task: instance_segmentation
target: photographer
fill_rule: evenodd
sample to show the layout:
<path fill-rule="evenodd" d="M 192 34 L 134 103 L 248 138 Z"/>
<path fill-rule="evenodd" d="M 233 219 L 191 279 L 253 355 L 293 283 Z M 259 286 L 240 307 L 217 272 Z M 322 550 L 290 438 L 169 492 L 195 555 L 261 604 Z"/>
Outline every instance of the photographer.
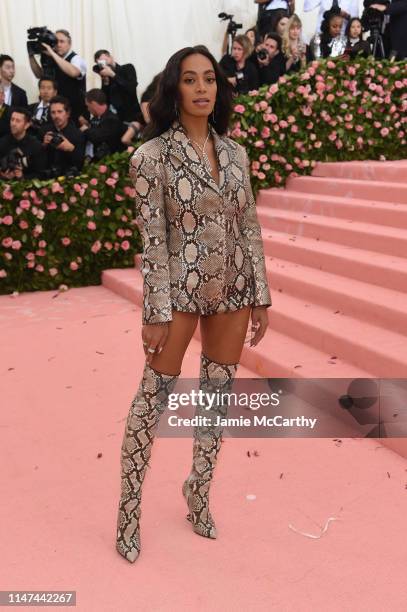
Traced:
<path fill-rule="evenodd" d="M 56 96 L 50 102 L 50 113 L 52 124 L 52 131 L 44 128 L 43 145 L 46 147 L 48 160 L 47 166 L 55 176 L 67 174 L 73 175 L 78 173 L 83 166 L 85 151 L 85 139 L 81 131 L 70 120 L 71 109 L 68 99 L 61 96 Z"/>
<path fill-rule="evenodd" d="M 260 37 L 264 37 L 267 33 L 276 31 L 276 24 L 279 19 L 284 16 L 288 17 L 294 13 L 295 9 L 295 0 L 254 0 L 255 3 L 259 5 L 258 9 L 257 32 Z"/>
<path fill-rule="evenodd" d="M 5 104 L 5 98 L 4 87 L 0 82 L 0 137 L 10 133 L 10 107 Z"/>
<path fill-rule="evenodd" d="M 4 88 L 5 102 L 9 107 L 13 106 L 26 107 L 28 104 L 27 96 L 25 90 L 12 83 L 15 75 L 15 66 L 13 58 L 8 55 L 0 55 L 0 81 Z"/>
<path fill-rule="evenodd" d="M 43 77 L 38 81 L 39 93 L 39 102 L 29 105 L 28 108 L 31 113 L 33 119 L 40 125 L 50 122 L 50 116 L 49 112 L 50 108 L 50 101 L 58 94 L 56 82 L 47 77 Z"/>
<path fill-rule="evenodd" d="M 85 108 L 84 98 L 86 90 L 86 61 L 71 49 L 71 35 L 65 30 L 60 29 L 56 31 L 56 43 L 54 48 L 48 43 L 42 42 L 43 53 L 47 58 L 46 69 L 39 65 L 35 57 L 32 46 L 27 45 L 31 69 L 37 78 L 41 78 L 45 76 L 51 77 L 56 83 L 59 94 L 69 100 L 72 110 L 72 120 L 76 122 L 79 116 L 86 112 Z"/>
<path fill-rule="evenodd" d="M 243 94 L 258 88 L 259 82 L 258 71 L 253 63 L 248 60 L 252 50 L 252 46 L 248 37 L 244 35 L 239 35 L 234 38 L 232 46 L 232 51 L 231 55 L 225 54 L 219 62 L 223 69 L 228 80 L 233 87 L 236 94 Z"/>
<path fill-rule="evenodd" d="M 390 21 L 389 25 L 391 46 L 391 51 L 396 53 L 396 61 L 407 58 L 407 0 L 392 0 L 391 5 L 379 4 L 371 4 L 370 8 L 378 11 L 385 15 L 390 15 Z"/>
<path fill-rule="evenodd" d="M 86 93 L 85 100 L 88 110 L 91 115 L 90 123 L 82 119 L 82 125 L 80 129 L 84 134 L 88 142 L 86 149 L 86 155 L 97 161 L 107 155 L 124 150 L 121 139 L 126 129 L 124 125 L 117 116 L 108 109 L 106 95 L 101 89 L 92 89 Z"/>
<path fill-rule="evenodd" d="M 286 63 L 285 58 L 281 51 L 282 47 L 282 41 L 280 36 L 275 33 L 270 33 L 266 35 L 263 43 L 257 47 L 256 53 L 257 57 L 257 63 L 259 67 L 259 72 L 260 86 L 266 84 L 270 85 L 278 81 L 279 77 L 286 73 Z"/>
<path fill-rule="evenodd" d="M 31 118 L 29 111 L 23 107 L 14 107 L 11 112 L 10 125 L 10 134 L 3 136 L 0 140 L 0 177 L 4 179 L 10 180 L 39 177 L 42 173 L 45 167 L 45 162 L 41 145 L 35 138 L 27 134 Z"/>
<path fill-rule="evenodd" d="M 113 111 L 116 111 L 121 121 L 126 122 L 131 122 L 133 121 L 142 122 L 142 115 L 137 95 L 137 88 L 138 84 L 136 70 L 132 64 L 118 65 L 109 51 L 105 50 L 98 50 L 94 56 L 96 64 L 92 69 L 99 74 L 102 80 L 102 89 L 106 95 L 108 103 Z"/>

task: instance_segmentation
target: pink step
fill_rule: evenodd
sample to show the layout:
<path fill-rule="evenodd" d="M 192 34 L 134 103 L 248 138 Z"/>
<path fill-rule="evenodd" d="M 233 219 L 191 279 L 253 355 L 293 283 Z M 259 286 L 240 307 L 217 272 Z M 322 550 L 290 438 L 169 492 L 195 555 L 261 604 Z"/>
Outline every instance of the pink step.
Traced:
<path fill-rule="evenodd" d="M 312 175 L 318 177 L 343 178 L 358 179 L 370 181 L 399 182 L 405 182 L 407 174 L 407 160 L 398 160 L 394 161 L 362 161 L 340 162 L 318 162 L 314 169 Z"/>
<path fill-rule="evenodd" d="M 363 368 L 378 377 L 405 377 L 407 373 L 407 343 L 406 335 L 381 328 L 359 319 L 344 315 L 335 308 L 328 309 L 312 303 L 306 303 L 302 300 L 282 293 L 274 293 L 273 307 L 268 309 L 270 327 L 284 334 L 291 335 L 296 339 L 319 350 L 338 356 L 359 368 Z"/>
<path fill-rule="evenodd" d="M 350 219 L 368 223 L 407 229 L 407 204 L 374 201 L 321 194 L 312 194 L 290 190 L 276 189 L 260 190 L 257 200 L 257 211 L 281 209 L 325 216 L 331 218 Z"/>
<path fill-rule="evenodd" d="M 368 251 L 361 249 L 327 242 L 326 240 L 318 240 L 301 236 L 296 236 L 268 229 L 263 229 L 262 234 L 266 256 L 279 258 L 329 272 L 396 290 L 407 292 L 407 259 Z"/>
<path fill-rule="evenodd" d="M 297 211 L 261 207 L 258 211 L 259 221 L 262 227 L 280 232 L 312 238 L 363 249 L 403 257 L 407 252 L 407 229 L 403 229 L 329 217 Z"/>
<path fill-rule="evenodd" d="M 297 339 L 269 328 L 261 343 L 256 347 L 245 346 L 242 353 L 241 364 L 258 376 L 267 377 L 295 377 L 314 378 L 325 377 L 361 378 L 373 376 L 364 369 L 345 362 L 339 357 L 334 360 L 330 358 L 334 355 L 303 343 Z M 142 278 L 140 272 L 134 269 L 115 269 L 103 271 L 102 282 L 104 286 L 130 300 L 141 308 L 142 300 Z M 199 325 L 193 337 L 199 338 Z"/>
<path fill-rule="evenodd" d="M 290 178 L 287 182 L 287 189 L 301 192 L 339 196 L 343 196 L 347 198 L 357 198 L 378 201 L 407 203 L 407 182 L 367 181 L 359 179 L 336 178 L 326 177 L 303 176 L 303 177 Z"/>
<path fill-rule="evenodd" d="M 383 328 L 392 330 L 398 333 L 402 330 L 407 330 L 407 292 L 396 291 L 336 274 L 334 274 L 281 259 L 273 258 L 267 260 L 266 264 L 270 288 L 275 291 L 280 292 L 317 304 L 326 308 L 334 308 L 344 314 L 356 317 Z"/>

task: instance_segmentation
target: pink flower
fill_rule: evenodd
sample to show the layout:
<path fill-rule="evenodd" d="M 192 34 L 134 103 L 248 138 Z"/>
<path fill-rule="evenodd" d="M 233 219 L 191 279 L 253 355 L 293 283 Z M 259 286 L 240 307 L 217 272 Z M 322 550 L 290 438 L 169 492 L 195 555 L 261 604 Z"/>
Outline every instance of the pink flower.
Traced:
<path fill-rule="evenodd" d="M 91 209 L 87 209 L 86 212 L 86 216 L 90 217 L 94 216 L 94 211 Z"/>
<path fill-rule="evenodd" d="M 45 240 L 41 240 L 40 242 L 39 240 L 38 246 L 42 249 L 46 247 L 47 246 L 47 242 Z"/>
<path fill-rule="evenodd" d="M 264 111 L 267 110 L 268 106 L 268 104 L 265 100 L 261 100 L 259 104 L 259 106 L 260 110 Z"/>
<path fill-rule="evenodd" d="M 6 270 L 2 269 L 0 269 L 0 278 L 3 278 L 7 276 L 7 274 Z"/>
<path fill-rule="evenodd" d="M 288 125 L 287 121 L 283 120 L 280 120 L 279 124 L 281 128 L 285 129 L 286 127 L 287 129 Z"/>
<path fill-rule="evenodd" d="M 124 235 L 124 230 L 121 228 L 120 228 L 116 231 L 116 235 L 119 237 L 124 237 L 125 233 Z"/>
<path fill-rule="evenodd" d="M 50 268 L 49 271 L 50 276 L 56 276 L 58 273 L 58 269 L 54 267 L 52 268 Z"/>
<path fill-rule="evenodd" d="M 106 165 L 100 165 L 99 168 L 99 172 L 102 174 L 106 173 L 108 169 Z"/>
<path fill-rule="evenodd" d="M 122 249 L 126 251 L 127 250 L 130 248 L 130 244 L 129 241 L 126 240 L 121 243 L 121 245 Z"/>
<path fill-rule="evenodd" d="M 99 194 L 97 190 L 92 190 L 90 195 L 92 195 L 90 196 L 96 199 L 99 198 Z"/>
<path fill-rule="evenodd" d="M 97 178 L 93 178 L 90 180 L 90 184 L 94 186 L 98 184 L 98 182 Z"/>
<path fill-rule="evenodd" d="M 111 212 L 112 211 L 108 208 L 104 208 L 106 209 L 103 209 L 103 215 L 105 216 L 109 216 Z"/>
<path fill-rule="evenodd" d="M 3 224 L 8 225 L 12 225 L 13 221 L 13 217 L 10 215 L 6 215 L 2 220 Z"/>
<path fill-rule="evenodd" d="M 235 105 L 234 110 L 237 113 L 243 114 L 244 113 L 246 109 L 244 108 L 246 107 L 241 104 L 237 104 L 239 105 Z"/>
<path fill-rule="evenodd" d="M 64 193 L 64 189 L 63 188 L 59 183 L 60 182 L 54 182 L 51 187 L 52 194 L 53 193 Z"/>
<path fill-rule="evenodd" d="M 14 195 L 11 190 L 7 187 L 6 187 L 3 192 L 3 199 L 8 200 L 12 200 L 14 197 Z"/>
<path fill-rule="evenodd" d="M 262 163 L 267 162 L 268 158 L 268 156 L 264 154 L 261 154 L 259 157 L 259 161 Z"/>
<path fill-rule="evenodd" d="M 328 94 L 326 97 L 326 101 L 330 103 L 334 101 L 335 97 L 333 94 Z"/>
<path fill-rule="evenodd" d="M 35 267 L 35 269 L 39 272 L 44 272 L 44 266 L 41 264 L 37 264 Z"/>
<path fill-rule="evenodd" d="M 91 251 L 96 254 L 101 248 L 102 246 L 101 242 L 98 240 L 94 242 L 91 248 Z"/>
<path fill-rule="evenodd" d="M 19 205 L 22 209 L 27 210 L 30 208 L 31 204 L 29 200 L 25 199 L 24 199 L 19 202 Z"/>
<path fill-rule="evenodd" d="M 109 186 L 113 187 L 115 186 L 117 181 L 113 178 L 109 177 L 110 178 L 106 179 L 105 183 Z"/>
<path fill-rule="evenodd" d="M 61 205 L 61 209 L 63 212 L 67 212 L 69 209 L 69 207 L 66 202 L 63 202 Z"/>
<path fill-rule="evenodd" d="M 297 125 L 292 125 L 291 128 L 291 132 L 294 133 L 298 133 L 299 129 Z"/>
<path fill-rule="evenodd" d="M 65 237 L 61 239 L 61 241 L 64 246 L 68 246 L 71 242 L 70 238 L 66 237 Z"/>
<path fill-rule="evenodd" d="M 333 61 L 328 61 L 327 64 L 326 64 L 329 69 L 331 69 L 335 68 L 335 64 L 336 65 Z"/>
<path fill-rule="evenodd" d="M 107 241 L 107 242 L 104 243 L 105 248 L 110 251 L 113 247 L 112 243 Z"/>
<path fill-rule="evenodd" d="M 19 240 L 12 241 L 11 248 L 15 250 L 19 250 L 21 248 L 22 244 Z"/>
<path fill-rule="evenodd" d="M 251 165 L 252 170 L 259 170 L 260 166 L 260 165 L 259 161 L 253 161 Z"/>
<path fill-rule="evenodd" d="M 389 133 L 389 129 L 385 127 L 383 127 L 380 132 L 380 134 L 384 137 L 388 135 Z"/>
<path fill-rule="evenodd" d="M 273 95 L 274 94 L 278 92 L 279 87 L 277 83 L 274 83 L 269 87 L 268 92 Z"/>
<path fill-rule="evenodd" d="M 6 247 L 4 248 L 8 248 L 12 245 L 13 239 L 11 237 L 7 237 L 2 240 L 2 246 Z"/>
<path fill-rule="evenodd" d="M 82 190 L 82 188 L 80 184 L 76 183 L 75 183 L 73 187 L 75 192 L 81 192 Z"/>
<path fill-rule="evenodd" d="M 87 224 L 87 228 L 90 230 L 96 230 L 96 226 L 95 222 L 91 221 L 90 220 Z"/>
<path fill-rule="evenodd" d="M 258 148 L 264 148 L 265 145 L 264 144 L 263 140 L 257 140 L 254 144 L 255 147 Z"/>
<path fill-rule="evenodd" d="M 268 126 L 264 126 L 261 132 L 261 137 L 264 138 L 269 138 L 271 131 L 270 133 L 270 128 Z"/>
<path fill-rule="evenodd" d="M 303 107 L 302 111 L 303 115 L 308 116 L 312 115 L 312 108 L 308 106 L 304 107 Z"/>
<path fill-rule="evenodd" d="M 74 271 L 78 270 L 79 266 L 78 265 L 75 261 L 71 261 L 70 264 L 70 269 Z"/>
<path fill-rule="evenodd" d="M 27 229 L 29 226 L 27 222 L 28 221 L 22 220 L 19 223 L 19 227 L 22 229 Z"/>
<path fill-rule="evenodd" d="M 123 201 L 124 199 L 124 197 L 119 194 L 115 194 L 115 200 L 118 201 Z"/>
<path fill-rule="evenodd" d="M 264 180 L 266 177 L 266 175 L 262 172 L 258 172 L 257 176 L 260 180 Z"/>

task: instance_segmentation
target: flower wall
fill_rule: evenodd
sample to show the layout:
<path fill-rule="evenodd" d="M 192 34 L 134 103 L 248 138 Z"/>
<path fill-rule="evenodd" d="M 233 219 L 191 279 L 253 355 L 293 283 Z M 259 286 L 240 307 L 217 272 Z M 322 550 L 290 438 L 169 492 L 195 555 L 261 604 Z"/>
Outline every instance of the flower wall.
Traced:
<path fill-rule="evenodd" d="M 309 174 L 317 161 L 368 159 L 397 159 L 406 157 L 407 85 L 406 62 L 392 63 L 370 59 L 351 62 L 339 59 L 312 63 L 304 73 L 281 78 L 278 84 L 262 88 L 236 100 L 230 135 L 246 147 L 251 160 L 252 182 L 255 191 L 262 187 L 283 186 L 290 175 Z M 134 254 L 141 251 L 141 240 L 135 219 L 134 190 L 128 176 L 129 152 L 112 155 L 101 164 L 89 165 L 80 177 L 47 181 L 0 182 L 0 294 L 100 284 L 103 269 L 134 266 Z"/>
<path fill-rule="evenodd" d="M 312 62 L 304 72 L 282 77 L 277 83 L 236 99 L 232 121 L 231 136 L 246 147 L 251 161 L 252 181 L 254 189 L 283 186 L 290 175 L 310 174 L 317 161 L 334 161 L 371 159 L 375 160 L 398 159 L 407 157 L 406 142 L 407 79 L 406 62 L 378 61 L 371 58 L 352 61 L 342 59 Z"/>

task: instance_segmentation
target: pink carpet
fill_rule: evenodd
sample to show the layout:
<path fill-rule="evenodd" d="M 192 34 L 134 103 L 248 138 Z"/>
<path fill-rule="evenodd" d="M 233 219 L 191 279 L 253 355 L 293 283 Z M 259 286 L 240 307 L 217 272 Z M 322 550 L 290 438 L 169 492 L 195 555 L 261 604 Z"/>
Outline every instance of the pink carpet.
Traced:
<path fill-rule="evenodd" d="M 180 488 L 190 466 L 192 439 L 156 439 L 143 493 L 141 534 L 143 551 L 135 564 L 130 564 L 115 551 L 115 527 L 119 488 L 119 454 L 125 419 L 144 365 L 140 342 L 140 309 L 133 303 L 102 286 L 70 290 L 62 294 L 52 291 L 0 297 L 2 418 L 0 427 L 3 471 L 0 513 L 2 552 L 1 589 L 77 590 L 77 609 L 89 612 L 199 610 L 233 610 L 301 612 L 328 611 L 404 612 L 407 604 L 406 568 L 407 460 L 373 440 L 355 439 L 225 439 L 212 488 L 211 507 L 220 534 L 216 542 L 194 534 L 185 518 L 186 508 Z M 200 349 L 198 341 L 193 339 L 184 362 L 183 377 L 196 377 Z M 321 537 L 315 540 L 294 530 L 319 536 L 330 517 L 335 517 Z M 238 375 L 247 377 L 252 374 L 242 366 Z"/>

